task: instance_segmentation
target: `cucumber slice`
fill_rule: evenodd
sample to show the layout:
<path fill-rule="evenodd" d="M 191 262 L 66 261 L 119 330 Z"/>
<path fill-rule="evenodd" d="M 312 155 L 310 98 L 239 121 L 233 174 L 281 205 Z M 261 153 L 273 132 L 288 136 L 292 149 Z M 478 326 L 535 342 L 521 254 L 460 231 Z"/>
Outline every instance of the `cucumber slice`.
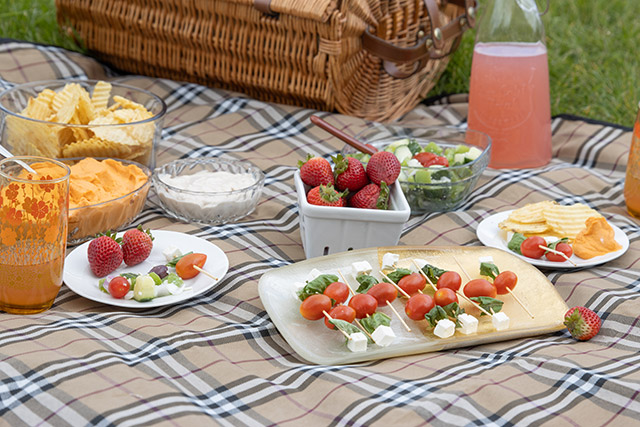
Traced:
<path fill-rule="evenodd" d="M 406 146 L 409 144 L 410 140 L 405 138 L 405 139 L 398 140 L 393 142 L 387 146 L 387 147 L 383 150 L 391 152 L 395 152 L 396 149 L 401 146 Z"/>
<path fill-rule="evenodd" d="M 400 163 L 402 163 L 411 159 L 413 155 L 412 155 L 411 151 L 407 145 L 404 145 L 397 147 L 394 152 L 394 154 L 398 159 Z"/>
<path fill-rule="evenodd" d="M 133 290 L 134 294 L 134 299 L 140 302 L 152 300 L 156 295 L 156 286 L 153 278 L 148 275 L 142 275 L 137 278 L 136 283 Z"/>
<path fill-rule="evenodd" d="M 482 150 L 479 149 L 475 147 L 471 147 L 470 149 L 465 155 L 467 159 L 474 160 L 478 158 L 482 153 Z"/>

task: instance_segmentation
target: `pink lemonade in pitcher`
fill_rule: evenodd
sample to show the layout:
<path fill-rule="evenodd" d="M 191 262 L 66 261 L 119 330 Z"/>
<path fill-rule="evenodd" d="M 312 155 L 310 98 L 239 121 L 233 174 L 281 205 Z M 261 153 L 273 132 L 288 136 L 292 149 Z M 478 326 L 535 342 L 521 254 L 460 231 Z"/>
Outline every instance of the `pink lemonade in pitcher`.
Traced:
<path fill-rule="evenodd" d="M 530 168 L 542 166 L 548 163 L 551 157 L 551 122 L 547 50 L 543 43 L 498 42 L 476 43 L 474 50 L 471 73 L 468 128 L 488 133 L 492 140 L 491 158 L 489 166 L 493 168 Z"/>

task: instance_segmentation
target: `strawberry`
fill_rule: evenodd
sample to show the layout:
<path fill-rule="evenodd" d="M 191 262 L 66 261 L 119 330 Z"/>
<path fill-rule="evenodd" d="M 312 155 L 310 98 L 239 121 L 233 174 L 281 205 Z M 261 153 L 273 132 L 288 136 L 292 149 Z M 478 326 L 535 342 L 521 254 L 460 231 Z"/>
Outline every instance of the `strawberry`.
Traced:
<path fill-rule="evenodd" d="M 379 185 L 383 181 L 387 183 L 387 185 L 392 185 L 399 176 L 401 169 L 401 165 L 398 159 L 393 153 L 385 151 L 381 151 L 373 154 L 369 160 L 367 165 L 366 172 L 372 182 Z"/>
<path fill-rule="evenodd" d="M 303 182 L 311 187 L 315 187 L 321 185 L 334 184 L 334 177 L 331 165 L 326 159 L 319 157 L 313 157 L 313 155 L 309 154 L 305 161 L 299 161 L 298 165 L 300 169 L 300 176 Z"/>
<path fill-rule="evenodd" d="M 351 157 L 344 157 L 339 153 L 338 155 L 332 158 L 334 162 L 335 166 L 334 172 L 335 176 L 335 184 L 338 190 L 348 190 L 351 192 L 355 192 L 367 185 L 369 181 L 363 165 L 358 159 Z"/>
<path fill-rule="evenodd" d="M 153 243 L 152 244 L 153 237 L 148 229 L 145 232 L 140 224 L 136 229 L 132 229 L 125 232 L 122 238 L 122 246 L 123 258 L 126 265 L 131 266 L 136 265 L 147 259 L 152 249 Z"/>
<path fill-rule="evenodd" d="M 365 186 L 354 195 L 352 197 L 349 202 L 350 206 L 358 208 L 373 209 L 380 209 L 384 210 L 388 209 L 389 197 L 389 189 L 385 182 L 381 182 L 381 186 L 372 183 Z"/>
<path fill-rule="evenodd" d="M 115 239 L 115 233 L 107 232 L 106 234 L 100 235 L 89 243 L 87 251 L 88 260 L 90 268 L 94 275 L 98 277 L 103 277 L 111 273 L 119 267 L 123 260 L 123 252 L 121 246 Z"/>
<path fill-rule="evenodd" d="M 347 192 L 337 192 L 331 184 L 330 184 L 326 186 L 323 185 L 312 188 L 307 194 L 307 200 L 310 204 L 322 206 L 329 206 L 344 207 L 346 204 L 345 197 Z"/>
<path fill-rule="evenodd" d="M 564 318 L 564 323 L 573 337 L 578 340 L 585 341 L 591 339 L 599 332 L 601 325 L 601 320 L 595 312 L 587 308 L 581 306 L 577 306 L 568 310 Z"/>

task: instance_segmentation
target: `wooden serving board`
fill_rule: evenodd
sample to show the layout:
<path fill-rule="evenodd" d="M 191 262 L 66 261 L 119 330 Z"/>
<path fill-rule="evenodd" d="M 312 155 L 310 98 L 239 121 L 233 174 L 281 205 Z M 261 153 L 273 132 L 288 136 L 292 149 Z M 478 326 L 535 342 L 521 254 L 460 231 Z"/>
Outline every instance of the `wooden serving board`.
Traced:
<path fill-rule="evenodd" d="M 549 280 L 536 268 L 525 261 L 503 250 L 486 247 L 423 247 L 395 246 L 356 250 L 310 259 L 269 271 L 262 276 L 259 282 L 259 294 L 267 312 L 279 331 L 295 351 L 307 361 L 318 364 L 347 364 L 411 354 L 430 352 L 538 335 L 557 331 L 564 328 L 563 319 L 568 307 Z M 518 282 L 513 291 L 535 317 L 530 317 L 511 295 L 497 295 L 504 302 L 503 311 L 510 317 L 510 326 L 507 330 L 495 331 L 489 316 L 480 316 L 480 311 L 461 298 L 460 305 L 469 314 L 476 316 L 479 320 L 478 333 L 471 335 L 464 335 L 457 331 L 452 337 L 445 339 L 436 337 L 427 321 L 411 321 L 404 313 L 405 298 L 398 297 L 392 304 L 411 328 L 411 333 L 406 330 L 388 307 L 382 307 L 377 310 L 391 316 L 391 326 L 396 336 L 395 342 L 390 347 L 380 347 L 375 344 L 369 344 L 367 352 L 354 353 L 347 348 L 344 336 L 337 331 L 327 329 L 323 321 L 308 321 L 299 314 L 300 300 L 295 296 L 296 282 L 305 282 L 313 267 L 324 273 L 339 275 L 338 270 L 344 275 L 352 289 L 357 289 L 357 283 L 352 273 L 351 264 L 356 261 L 368 261 L 374 269 L 372 275 L 381 280 L 378 268 L 385 252 L 392 252 L 401 256 L 397 266 L 417 270 L 412 262 L 413 258 L 425 259 L 430 264 L 443 269 L 457 271 L 463 279 L 463 285 L 469 280 L 456 262 L 456 258 L 472 279 L 480 277 L 478 257 L 492 256 L 500 271 L 510 270 L 518 274 Z M 434 294 L 428 284 L 425 293 Z"/>

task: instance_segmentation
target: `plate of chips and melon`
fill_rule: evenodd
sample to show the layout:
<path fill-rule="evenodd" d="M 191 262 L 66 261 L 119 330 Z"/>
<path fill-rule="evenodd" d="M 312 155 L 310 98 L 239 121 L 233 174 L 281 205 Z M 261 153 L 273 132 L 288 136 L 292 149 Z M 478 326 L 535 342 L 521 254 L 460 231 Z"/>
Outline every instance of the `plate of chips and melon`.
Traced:
<path fill-rule="evenodd" d="M 508 251 L 538 267 L 559 269 L 576 268 L 585 268 L 608 262 L 622 256 L 629 247 L 628 237 L 620 228 L 606 221 L 600 213 L 584 204 L 562 205 L 552 201 L 543 201 L 536 203 L 528 204 L 520 208 L 491 215 L 480 223 L 477 230 L 477 236 L 484 245 Z M 526 236 L 539 236 L 549 238 L 567 238 L 574 248 L 574 253 L 569 260 L 562 262 L 549 261 L 544 257 L 537 259 L 526 257 L 515 253 L 508 248 L 508 242 L 512 233 L 520 233 Z M 582 254 L 582 258 L 575 253 Z"/>

